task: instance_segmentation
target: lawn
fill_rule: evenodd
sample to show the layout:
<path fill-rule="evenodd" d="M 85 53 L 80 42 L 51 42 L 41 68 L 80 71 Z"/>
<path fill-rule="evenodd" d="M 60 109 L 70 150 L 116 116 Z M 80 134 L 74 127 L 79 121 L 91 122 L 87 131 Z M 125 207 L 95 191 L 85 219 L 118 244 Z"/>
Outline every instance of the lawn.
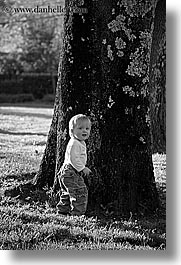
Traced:
<path fill-rule="evenodd" d="M 11 107 L 0 107 L 0 178 L 0 250 L 58 250 L 66 249 L 91 250 L 166 250 L 166 155 L 154 154 L 153 159 L 154 169 L 156 182 L 161 204 L 160 210 L 154 216 L 137 218 L 132 216 L 128 218 L 114 218 L 105 214 L 104 218 L 99 218 L 96 216 L 61 216 L 49 205 L 48 201 L 41 202 L 41 200 L 33 201 L 27 196 L 23 201 L 17 197 L 5 197 L 3 191 L 7 188 L 21 183 L 34 175 L 38 169 L 45 147 L 47 136 L 51 121 L 53 110 L 49 108 Z"/>

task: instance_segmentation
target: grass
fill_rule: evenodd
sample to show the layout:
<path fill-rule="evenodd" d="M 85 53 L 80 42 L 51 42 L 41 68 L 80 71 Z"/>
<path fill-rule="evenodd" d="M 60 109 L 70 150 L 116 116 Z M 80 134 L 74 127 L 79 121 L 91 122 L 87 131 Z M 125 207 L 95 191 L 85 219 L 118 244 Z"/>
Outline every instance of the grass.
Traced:
<path fill-rule="evenodd" d="M 4 197 L 3 190 L 13 185 L 17 185 L 31 177 L 38 169 L 45 146 L 52 115 L 52 109 L 45 108 L 8 107 L 0 107 L 0 121 L 1 125 L 0 134 L 0 198 L 0 250 L 56 250 L 65 249 L 88 250 L 166 250 L 166 218 L 165 214 L 166 210 L 166 156 L 157 154 L 153 155 L 154 170 L 157 187 L 160 196 L 161 206 L 160 211 L 155 216 L 138 218 L 134 217 L 117 219 L 112 217 L 99 218 L 95 216 L 62 216 L 58 214 L 54 208 L 50 207 L 49 202 L 32 201 L 30 197 L 21 200 L 17 197 Z"/>

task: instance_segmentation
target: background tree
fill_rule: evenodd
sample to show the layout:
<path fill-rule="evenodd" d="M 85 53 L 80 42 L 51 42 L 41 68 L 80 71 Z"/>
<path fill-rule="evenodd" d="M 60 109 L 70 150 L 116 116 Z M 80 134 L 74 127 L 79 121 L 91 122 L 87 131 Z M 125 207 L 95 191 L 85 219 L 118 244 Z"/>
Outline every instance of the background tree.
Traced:
<path fill-rule="evenodd" d="M 60 50 L 61 42 L 62 20 L 62 13 L 49 13 L 43 12 L 39 13 L 23 12 L 12 12 L 14 13 L 2 12 L 3 15 L 0 19 L 0 28 L 2 37 L 0 43 L 0 47 L 1 51 L 5 51 L 1 57 L 2 73 L 6 73 L 6 68 L 10 69 L 12 59 L 18 57 L 16 65 L 17 65 L 17 71 L 20 64 L 24 72 L 45 72 L 52 73 L 53 78 L 53 73 L 57 72 L 59 58 L 58 54 Z M 30 3 L 27 1 L 18 0 L 16 1 L 10 1 L 4 2 L 4 8 L 8 7 L 8 11 L 14 8 L 18 9 L 33 8 L 39 10 L 36 8 L 46 8 L 50 4 L 45 0 L 33 1 Z M 63 7 L 64 1 L 57 3 L 55 0 L 51 3 L 53 8 L 58 4 Z"/>
<path fill-rule="evenodd" d="M 153 153 L 159 152 L 161 153 L 166 152 L 166 31 L 166 0 L 159 0 L 156 7 L 155 14 L 155 18 L 153 36 L 151 53 L 150 68 L 150 111 L 150 116 L 152 136 L 152 147 Z"/>
<path fill-rule="evenodd" d="M 0 65 L 1 63 L 0 69 L 0 73 L 2 73 L 8 75 L 10 79 L 12 75 L 13 76 L 21 73 L 22 71 L 23 73 L 23 65 L 20 58 L 21 58 L 21 55 L 15 52 L 12 52 L 8 54 L 4 53 L 0 54 Z M 20 59 L 18 62 L 18 58 Z"/>
<path fill-rule="evenodd" d="M 22 29 L 22 34 L 24 41 L 23 46 L 22 44 L 21 61 L 23 62 L 25 71 L 40 73 L 50 73 L 52 78 L 53 90 L 55 93 L 55 76 L 54 76 L 57 71 L 58 66 L 59 58 L 58 54 L 60 50 L 61 42 L 60 35 L 61 37 L 61 28 L 58 28 L 56 19 L 43 18 L 38 20 L 32 18 L 27 21 L 26 25 Z"/>
<path fill-rule="evenodd" d="M 59 75 L 54 108 L 54 112 L 45 150 L 40 166 L 39 171 L 33 180 L 34 187 L 41 188 L 46 186 L 53 187 L 55 192 L 58 188 L 56 174 L 63 162 L 65 149 L 68 139 L 68 121 L 74 114 L 84 113 L 90 116 L 92 121 L 92 134 L 88 141 L 89 159 L 88 163 L 93 172 L 93 181 L 89 191 L 89 206 L 92 204 L 100 206 L 101 205 L 120 214 L 135 212 L 147 213 L 152 212 L 158 207 L 158 200 L 154 177 L 152 160 L 150 127 L 148 118 L 149 100 L 148 86 L 149 82 L 149 69 L 155 1 L 136 0 L 124 1 L 114 1 L 102 0 L 96 1 L 88 0 L 84 1 L 66 0 L 65 4 L 66 12 L 64 22 L 64 38 L 62 54 L 59 67 Z"/>
<path fill-rule="evenodd" d="M 39 171 L 34 180 L 34 184 L 40 187 L 46 185 L 56 187 L 56 173 L 63 161 L 65 148 L 69 136 L 67 128 L 70 117 L 77 113 L 85 113 L 91 116 L 93 122 L 92 135 L 89 141 L 89 165 L 98 179 L 98 183 L 92 187 L 90 194 L 94 193 L 96 188 L 98 192 L 92 200 L 96 197 L 98 201 L 110 206 L 122 213 L 148 210 L 153 212 L 158 206 L 158 201 L 154 178 L 151 153 L 150 130 L 148 119 L 149 96 L 148 91 L 148 72 L 154 13 L 154 1 L 103 1 L 85 1 L 79 2 L 70 0 L 66 2 L 65 29 L 62 64 L 60 64 L 54 113 L 46 147 Z M 77 6 L 89 11 L 83 15 L 75 12 Z"/>

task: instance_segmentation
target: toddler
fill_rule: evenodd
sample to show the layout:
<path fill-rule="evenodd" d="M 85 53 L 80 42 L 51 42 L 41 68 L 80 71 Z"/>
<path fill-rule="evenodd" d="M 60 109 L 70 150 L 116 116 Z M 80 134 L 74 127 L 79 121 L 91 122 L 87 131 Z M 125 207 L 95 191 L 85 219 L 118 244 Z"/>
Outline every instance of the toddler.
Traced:
<path fill-rule="evenodd" d="M 72 117 L 69 123 L 69 131 L 70 139 L 66 148 L 64 162 L 62 166 L 58 175 L 59 183 L 60 183 L 61 191 L 60 201 L 57 205 L 60 214 L 83 215 L 86 211 L 88 199 L 88 191 L 83 178 L 81 174 L 89 175 L 91 171 L 87 166 L 86 168 L 87 156 L 85 140 L 87 140 L 90 134 L 91 127 L 91 123 L 88 117 L 82 114 L 77 115 Z"/>

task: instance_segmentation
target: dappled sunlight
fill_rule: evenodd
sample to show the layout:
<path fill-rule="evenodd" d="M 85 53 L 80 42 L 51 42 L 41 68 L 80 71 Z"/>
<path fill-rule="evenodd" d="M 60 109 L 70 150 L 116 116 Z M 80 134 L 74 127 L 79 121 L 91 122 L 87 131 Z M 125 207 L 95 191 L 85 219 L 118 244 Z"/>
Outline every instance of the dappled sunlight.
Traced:
<path fill-rule="evenodd" d="M 0 121 L 1 125 L 0 134 L 1 137 L 0 144 L 1 149 L 0 154 L 1 163 L 0 170 L 0 175 L 3 177 L 10 175 L 19 173 L 20 174 L 27 172 L 37 171 L 45 148 L 49 127 L 50 127 L 53 110 L 52 109 L 34 108 L 10 107 L 0 107 Z"/>
<path fill-rule="evenodd" d="M 35 109 L 23 108 L 17 109 L 20 113 L 24 114 L 29 112 L 29 115 L 18 116 L 7 108 L 0 112 L 0 121 L 2 125 L 0 133 L 1 137 L 0 145 L 1 149 L 0 154 L 0 198 L 0 233 L 3 238 L 3 243 L 1 242 L 1 249 L 23 249 L 42 250 L 69 249 L 106 250 L 110 249 L 137 250 L 152 250 L 165 249 L 166 236 L 165 233 L 165 220 L 163 219 L 165 208 L 166 182 L 166 155 L 154 154 L 153 159 L 154 168 L 156 183 L 159 191 L 161 186 L 165 187 L 165 190 L 159 193 L 162 200 L 162 210 L 160 217 L 155 218 L 151 217 L 149 218 L 143 217 L 141 219 L 131 216 L 127 219 L 123 218 L 118 219 L 105 215 L 98 217 L 93 213 L 88 216 L 63 216 L 58 214 L 56 210 L 47 199 L 46 194 L 41 195 L 39 191 L 34 191 L 34 196 L 36 200 L 30 200 L 28 193 L 23 199 L 18 196 L 12 197 L 3 196 L 3 190 L 19 184 L 32 178 L 38 170 L 42 158 L 46 143 L 49 127 L 51 122 L 51 118 L 34 116 L 33 113 L 44 112 L 44 109 Z M 53 111 L 46 109 L 47 113 Z M 15 106 L 13 110 L 17 113 Z M 9 233 L 9 227 L 11 227 L 11 232 Z"/>

